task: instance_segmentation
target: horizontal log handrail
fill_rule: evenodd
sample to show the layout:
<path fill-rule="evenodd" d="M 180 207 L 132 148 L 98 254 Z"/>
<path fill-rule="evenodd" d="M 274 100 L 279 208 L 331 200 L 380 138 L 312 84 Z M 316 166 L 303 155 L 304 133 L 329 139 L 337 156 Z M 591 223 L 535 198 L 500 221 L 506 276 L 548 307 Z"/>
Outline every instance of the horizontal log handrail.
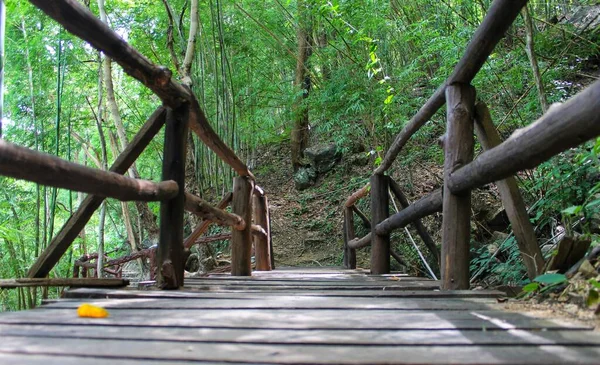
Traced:
<path fill-rule="evenodd" d="M 0 174 L 6 176 L 38 183 L 43 185 L 83 192 L 102 197 L 114 198 L 123 201 L 161 201 L 170 199 L 177 195 L 179 189 L 175 181 L 164 181 L 157 183 L 145 180 L 134 179 L 118 173 L 91 168 L 64 160 L 58 157 L 35 151 L 0 140 Z"/>
<path fill-rule="evenodd" d="M 369 194 L 370 190 L 370 183 L 367 183 L 367 184 L 358 190 L 353 193 L 346 201 L 343 207 L 347 207 L 347 208 L 352 206 L 360 199 L 367 196 Z"/>
<path fill-rule="evenodd" d="M 351 240 L 347 243 L 347 246 L 352 249 L 362 248 L 370 245 L 371 243 L 371 233 L 368 233 L 368 234 L 361 238 L 355 238 Z"/>
<path fill-rule="evenodd" d="M 535 167 L 555 155 L 600 135 L 600 81 L 597 81 L 586 89 L 564 103 L 559 105 L 554 105 L 539 119 L 528 127 L 517 130 L 505 141 L 498 146 L 484 152 L 475 160 L 450 174 L 447 184 L 448 188 L 456 195 L 473 188 L 508 177 L 521 170 Z"/>
<path fill-rule="evenodd" d="M 418 219 L 422 218 L 442 210 L 442 193 L 441 189 L 439 189 L 416 201 L 411 205 L 383 221 L 375 227 L 375 232 L 382 235 L 387 234 L 398 228 L 402 228 Z"/>
<path fill-rule="evenodd" d="M 187 237 L 184 242 L 184 248 L 188 249 L 194 245 L 195 245 L 200 236 L 208 229 L 212 221 L 208 220 L 204 220 L 200 223 L 199 223 L 190 236 Z M 233 194 L 229 191 L 221 200 L 217 205 L 216 208 L 221 210 L 226 208 L 229 203 L 231 202 Z"/>
<path fill-rule="evenodd" d="M 497 44 L 514 21 L 527 0 L 494 0 L 484 19 L 473 36 L 462 57 L 445 83 L 441 85 L 397 136 L 387 152 L 381 164 L 373 173 L 382 174 L 388 170 L 405 144 L 445 103 L 445 86 L 455 82 L 469 84 L 479 71 Z"/>
<path fill-rule="evenodd" d="M 227 212 L 221 209 L 214 207 L 207 202 L 200 198 L 191 194 L 187 193 L 185 195 L 185 200 L 184 209 L 204 219 L 220 225 L 229 226 L 236 230 L 243 230 L 247 223 L 239 216 L 235 214 Z"/>

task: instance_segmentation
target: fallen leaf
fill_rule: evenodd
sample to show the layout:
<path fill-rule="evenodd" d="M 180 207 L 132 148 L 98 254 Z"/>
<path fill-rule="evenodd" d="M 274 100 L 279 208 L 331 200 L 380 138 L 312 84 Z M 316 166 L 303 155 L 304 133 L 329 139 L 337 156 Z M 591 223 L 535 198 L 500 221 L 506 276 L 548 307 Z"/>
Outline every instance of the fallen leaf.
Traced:
<path fill-rule="evenodd" d="M 109 317 L 109 313 L 106 309 L 96 306 L 90 304 L 84 303 L 78 307 L 77 312 L 78 316 L 84 318 L 105 318 Z"/>

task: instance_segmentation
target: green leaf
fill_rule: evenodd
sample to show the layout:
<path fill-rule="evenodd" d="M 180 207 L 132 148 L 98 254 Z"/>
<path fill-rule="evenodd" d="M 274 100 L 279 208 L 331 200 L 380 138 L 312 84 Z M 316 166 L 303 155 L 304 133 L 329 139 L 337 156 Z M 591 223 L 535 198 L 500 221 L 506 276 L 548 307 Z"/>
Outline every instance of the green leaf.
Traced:
<path fill-rule="evenodd" d="M 544 274 L 539 276 L 534 279 L 534 283 L 535 282 L 547 285 L 557 284 L 562 283 L 567 281 L 567 279 L 565 275 L 556 273 L 551 273 L 553 274 Z"/>
<path fill-rule="evenodd" d="M 394 96 L 395 95 L 391 94 L 390 95 L 389 94 L 385 100 L 384 99 L 384 104 L 387 105 L 391 104 L 394 98 Z"/>
<path fill-rule="evenodd" d="M 540 289 L 540 284 L 536 282 L 532 282 L 523 287 L 523 292 L 528 293 L 534 292 Z"/>
<path fill-rule="evenodd" d="M 590 279 L 588 282 L 594 287 L 598 289 L 600 289 L 600 284 L 597 280 L 593 279 Z"/>
<path fill-rule="evenodd" d="M 594 306 L 600 302 L 600 296 L 598 292 L 594 289 L 590 289 L 588 293 L 588 295 L 586 299 L 586 305 L 589 307 Z"/>
<path fill-rule="evenodd" d="M 582 207 L 583 206 L 578 205 L 576 206 L 572 206 L 563 210 L 560 212 L 566 215 L 576 215 L 581 211 Z"/>

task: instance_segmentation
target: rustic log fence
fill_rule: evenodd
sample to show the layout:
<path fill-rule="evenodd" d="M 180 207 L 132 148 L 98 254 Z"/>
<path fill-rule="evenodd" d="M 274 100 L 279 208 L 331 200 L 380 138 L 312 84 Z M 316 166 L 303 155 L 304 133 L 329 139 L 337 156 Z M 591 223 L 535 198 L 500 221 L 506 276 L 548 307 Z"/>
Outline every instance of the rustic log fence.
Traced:
<path fill-rule="evenodd" d="M 543 271 L 544 260 L 522 198 L 513 175 L 519 171 L 535 167 L 555 155 L 600 135 L 600 80 L 562 104 L 553 106 L 541 117 L 528 127 L 516 131 L 503 143 L 493 125 L 487 105 L 476 103 L 476 91 L 470 84 L 486 60 L 527 1 L 523 0 L 495 0 L 449 78 L 440 86 L 396 137 L 379 166 L 374 171 L 369 184 L 352 194 L 344 204 L 344 267 L 356 268 L 356 249 L 371 245 L 371 272 L 377 274 L 390 273 L 390 255 L 401 260 L 390 248 L 389 236 L 392 231 L 412 223 L 441 269 L 442 289 L 469 289 L 469 244 L 470 240 L 471 190 L 485 184 L 495 182 L 501 194 L 501 199 L 510 221 L 529 277 L 533 278 Z M 446 134 L 440 139 L 445 152 L 444 183 L 442 188 L 409 205 L 398 184 L 385 174 L 406 143 L 444 104 L 447 104 Z M 371 200 L 371 232 L 363 237 L 355 237 L 354 215 L 357 211 L 355 203 L 368 195 Z M 441 254 L 419 219 L 440 211 L 443 212 Z M 400 201 L 402 210 L 389 217 L 389 190 Z M 474 152 L 474 131 L 485 151 L 472 161 Z"/>
<path fill-rule="evenodd" d="M 108 261 L 105 265 L 113 275 L 119 277 L 121 264 L 142 257 L 156 257 L 157 286 L 164 289 L 176 289 L 184 285 L 184 250 L 197 243 L 203 243 L 200 237 L 212 223 L 231 227 L 232 275 L 252 275 L 251 256 L 254 242 L 258 270 L 272 269 L 272 249 L 267 198 L 263 190 L 255 185 L 254 177 L 249 169 L 213 130 L 192 91 L 187 87 L 175 81 L 168 69 L 154 64 L 132 47 L 76 0 L 29 0 L 35 5 L 75 35 L 119 64 L 125 72 L 153 91 L 164 104 L 157 109 L 115 161 L 109 171 L 94 169 L 41 153 L 0 140 L 0 174 L 49 186 L 83 192 L 89 194 L 28 271 L 28 278 L 45 278 L 64 254 L 105 198 L 140 201 L 160 201 L 160 230 L 158 247 L 135 253 L 127 257 Z M 186 144 L 189 129 L 240 176 L 234 179 L 234 192 L 227 194 L 215 208 L 200 198 L 184 191 Z M 164 125 L 165 129 L 162 181 L 157 183 L 123 176 Z M 50 285 L 67 282 L 75 286 L 79 277 L 88 284 L 87 271 L 91 266 L 90 258 L 76 262 L 74 277 L 66 281 L 48 280 L 11 281 L 11 287 L 31 285 L 35 283 Z M 184 209 L 204 219 L 184 242 L 183 235 Z M 232 214 L 224 210 L 232 202 Z M 211 238 L 204 238 L 206 244 Z"/>

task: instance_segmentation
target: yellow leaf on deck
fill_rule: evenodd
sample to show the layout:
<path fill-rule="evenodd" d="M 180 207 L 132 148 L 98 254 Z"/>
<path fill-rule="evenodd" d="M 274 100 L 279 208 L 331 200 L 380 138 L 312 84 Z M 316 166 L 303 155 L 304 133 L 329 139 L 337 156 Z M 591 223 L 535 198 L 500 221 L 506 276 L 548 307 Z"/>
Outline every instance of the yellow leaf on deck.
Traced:
<path fill-rule="evenodd" d="M 83 304 L 78 307 L 77 312 L 79 317 L 86 318 L 105 318 L 109 316 L 109 314 L 107 310 L 103 308 L 89 304 Z"/>

